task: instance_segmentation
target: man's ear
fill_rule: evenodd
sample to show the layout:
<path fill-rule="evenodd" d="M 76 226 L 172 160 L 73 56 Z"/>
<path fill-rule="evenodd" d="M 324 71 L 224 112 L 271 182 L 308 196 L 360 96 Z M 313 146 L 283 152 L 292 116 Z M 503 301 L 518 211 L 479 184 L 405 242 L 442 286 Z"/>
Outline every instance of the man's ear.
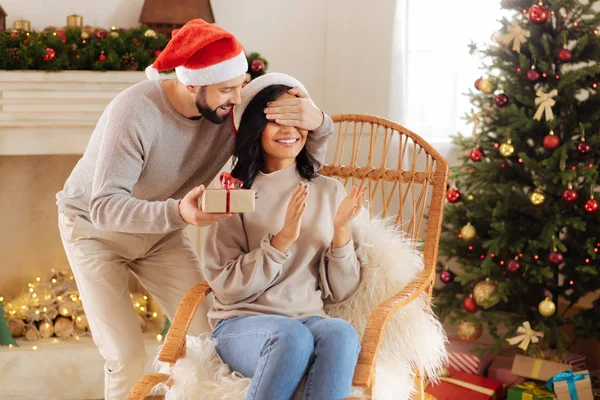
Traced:
<path fill-rule="evenodd" d="M 185 88 L 192 94 L 196 94 L 199 89 L 199 87 L 198 86 L 186 85 Z"/>

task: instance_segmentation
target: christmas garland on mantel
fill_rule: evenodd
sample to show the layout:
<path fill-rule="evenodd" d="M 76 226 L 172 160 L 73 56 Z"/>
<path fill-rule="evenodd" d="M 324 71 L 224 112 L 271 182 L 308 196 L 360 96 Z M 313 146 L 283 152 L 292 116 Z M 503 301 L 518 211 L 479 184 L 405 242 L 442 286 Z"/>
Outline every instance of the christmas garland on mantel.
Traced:
<path fill-rule="evenodd" d="M 114 27 L 109 31 L 101 28 L 84 27 L 83 29 L 76 28 L 60 29 L 48 28 L 41 32 L 28 32 L 21 30 L 4 31 L 0 35 L 0 70 L 40 70 L 51 71 L 74 70 L 101 71 L 142 71 L 156 59 L 169 40 L 166 36 L 144 26 L 131 29 L 118 29 Z M 268 66 L 268 62 L 257 53 L 247 54 L 249 68 L 247 82 L 265 73 Z"/>

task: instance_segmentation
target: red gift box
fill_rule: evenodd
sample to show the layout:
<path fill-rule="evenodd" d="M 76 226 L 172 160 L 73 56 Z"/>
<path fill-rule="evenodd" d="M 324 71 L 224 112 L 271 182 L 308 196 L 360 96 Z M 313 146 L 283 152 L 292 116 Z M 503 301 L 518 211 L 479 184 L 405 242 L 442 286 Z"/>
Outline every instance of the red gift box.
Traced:
<path fill-rule="evenodd" d="M 563 357 L 559 361 L 560 363 L 567 364 L 571 365 L 573 367 L 573 371 L 575 372 L 588 369 L 586 367 L 586 357 L 581 355 L 570 353 L 565 353 Z M 558 351 L 550 349 L 544 351 L 544 356 L 551 357 L 556 356 L 557 352 Z"/>
<path fill-rule="evenodd" d="M 491 354 L 480 356 L 473 353 L 473 348 L 489 346 L 489 343 L 473 342 L 466 342 L 459 339 L 450 338 L 446 347 L 449 357 L 448 368 L 466 373 L 478 375 L 482 375 L 492 360 Z"/>
<path fill-rule="evenodd" d="M 483 400 L 496 399 L 500 398 L 503 392 L 502 383 L 499 381 L 459 371 L 451 370 L 450 377 L 439 378 L 442 380 L 437 384 L 429 384 L 425 391 L 439 400 Z"/>
<path fill-rule="evenodd" d="M 512 367 L 513 363 L 514 355 L 499 355 L 494 358 L 488 369 L 487 376 L 488 378 L 500 381 L 501 383 L 507 387 L 511 387 L 522 383 L 526 381 L 526 379 L 512 374 Z"/>

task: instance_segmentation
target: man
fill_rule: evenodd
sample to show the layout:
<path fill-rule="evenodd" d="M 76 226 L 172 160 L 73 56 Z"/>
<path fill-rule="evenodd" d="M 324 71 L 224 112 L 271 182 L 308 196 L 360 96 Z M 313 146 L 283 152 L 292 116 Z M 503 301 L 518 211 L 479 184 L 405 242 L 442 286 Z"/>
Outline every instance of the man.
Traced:
<path fill-rule="evenodd" d="M 231 33 L 201 20 L 193 20 L 173 33 L 173 38 L 152 66 L 147 69 L 148 76 L 157 78 L 159 71 L 175 69 L 176 78 L 168 80 L 152 80 L 138 84 L 119 94 L 106 108 L 95 129 L 85 152 L 57 197 L 60 231 L 66 253 L 75 276 L 94 340 L 105 360 L 105 399 L 122 399 L 142 374 L 146 359 L 139 323 L 131 304 L 128 288 L 128 270 L 132 272 L 163 308 L 168 317 L 172 318 L 183 295 L 195 284 L 202 280 L 198 256 L 183 230 L 186 225 L 207 226 L 231 215 L 204 214 L 197 206 L 198 198 L 233 154 L 234 132 L 230 111 L 239 101 L 247 66 L 242 47 Z M 323 161 L 327 140 L 333 129 L 333 120 L 323 114 L 298 87 L 289 91 L 298 98 L 273 103 L 265 110 L 268 118 L 280 124 L 311 130 L 306 147 L 318 167 Z M 190 333 L 198 333 L 204 321 L 196 317 Z"/>

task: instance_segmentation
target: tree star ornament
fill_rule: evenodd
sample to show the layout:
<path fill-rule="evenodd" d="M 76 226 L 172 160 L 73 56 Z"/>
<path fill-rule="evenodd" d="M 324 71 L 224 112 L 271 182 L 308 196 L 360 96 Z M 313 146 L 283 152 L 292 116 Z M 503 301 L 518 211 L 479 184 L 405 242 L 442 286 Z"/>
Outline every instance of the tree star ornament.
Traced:
<path fill-rule="evenodd" d="M 507 27 L 507 34 L 502 36 L 502 40 L 505 45 L 509 45 L 512 41 L 512 50 L 520 54 L 521 45 L 525 43 L 530 36 L 530 32 L 519 25 L 517 20 L 513 19 L 510 26 Z"/>
<path fill-rule="evenodd" d="M 543 338 L 544 334 L 541 332 L 537 332 L 532 329 L 530 323 L 526 320 L 522 325 L 517 328 L 517 333 L 521 334 L 511 338 L 506 339 L 509 344 L 514 345 L 521 343 L 518 347 L 525 351 L 526 351 L 530 343 L 534 344 L 539 342 L 539 338 Z"/>
<path fill-rule="evenodd" d="M 541 120 L 542 116 L 545 112 L 546 121 L 550 121 L 554 119 L 554 116 L 551 107 L 555 105 L 556 101 L 552 98 L 558 95 L 557 89 L 554 89 L 548 93 L 544 93 L 540 88 L 536 93 L 537 98 L 535 100 L 535 104 L 539 106 L 533 118 L 535 120 Z"/>

